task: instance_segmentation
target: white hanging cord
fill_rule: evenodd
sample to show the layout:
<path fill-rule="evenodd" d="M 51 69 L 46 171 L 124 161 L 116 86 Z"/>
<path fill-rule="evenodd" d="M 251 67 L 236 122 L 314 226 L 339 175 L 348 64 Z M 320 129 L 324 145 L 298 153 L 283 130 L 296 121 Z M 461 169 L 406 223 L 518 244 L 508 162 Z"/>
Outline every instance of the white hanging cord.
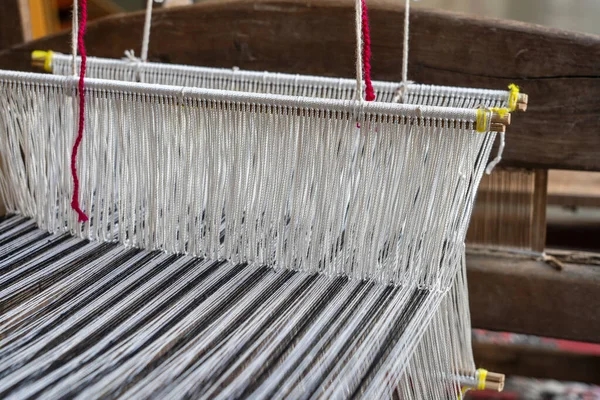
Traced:
<path fill-rule="evenodd" d="M 72 72 L 73 76 L 78 76 L 77 69 L 77 52 L 78 30 L 78 0 L 73 0 L 72 23 L 72 30 L 71 35 L 72 49 Z"/>
<path fill-rule="evenodd" d="M 142 47 L 141 52 L 141 61 L 143 62 L 147 61 L 148 55 L 148 51 L 150 36 L 150 32 L 152 13 L 153 0 L 147 0 L 144 28 L 143 35 Z"/>
<path fill-rule="evenodd" d="M 142 45 L 140 57 L 135 57 L 135 53 L 133 49 L 127 50 L 124 51 L 124 57 L 123 59 L 131 63 L 135 66 L 135 77 L 138 82 L 143 82 L 141 70 L 141 63 L 147 62 L 149 45 L 153 3 L 155 0 L 147 0 L 144 26 L 143 31 Z"/>
<path fill-rule="evenodd" d="M 362 53 L 363 42 L 362 37 L 362 5 L 361 0 L 355 0 L 355 9 L 356 41 L 356 100 L 362 101 L 364 98 L 362 83 L 363 76 Z"/>
<path fill-rule="evenodd" d="M 409 45 L 409 32 L 410 10 L 410 0 L 405 0 L 405 14 L 404 27 L 403 46 L 402 69 L 402 82 L 398 87 L 392 101 L 395 103 L 398 102 L 404 103 L 404 96 L 407 89 L 408 84 L 413 82 L 408 81 L 408 67 Z"/>
<path fill-rule="evenodd" d="M 486 174 L 490 175 L 497 164 L 501 161 L 503 153 L 505 146 L 505 133 L 501 131 L 500 136 L 500 141 L 497 155 L 496 156 L 492 161 L 490 161 L 485 170 Z"/>
<path fill-rule="evenodd" d="M 404 26 L 403 49 L 402 72 L 402 81 L 403 87 L 406 87 L 408 80 L 408 65 L 409 43 L 409 30 L 410 4 L 410 0 L 405 0 L 405 17 Z"/>

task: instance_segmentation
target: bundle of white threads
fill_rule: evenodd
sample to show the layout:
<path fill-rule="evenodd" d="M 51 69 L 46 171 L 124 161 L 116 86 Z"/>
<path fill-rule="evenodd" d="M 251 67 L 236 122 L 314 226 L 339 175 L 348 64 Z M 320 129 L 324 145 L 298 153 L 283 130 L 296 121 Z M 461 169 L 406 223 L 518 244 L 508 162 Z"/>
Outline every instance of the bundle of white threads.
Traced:
<path fill-rule="evenodd" d="M 146 62 L 151 18 L 147 16 L 141 62 L 89 60 L 89 72 L 100 79 L 86 80 L 86 127 L 78 161 L 81 203 L 91 219 L 81 225 L 71 209 L 71 148 L 77 110 L 76 77 L 0 71 L 0 187 L 8 211 L 31 218 L 52 237 L 19 216 L 0 221 L 0 288 L 3 300 L 0 318 L 0 396 L 12 397 L 167 398 L 384 398 L 440 398 L 460 396 L 460 384 L 474 377 L 464 262 L 464 239 L 475 195 L 496 134 L 490 131 L 491 111 L 483 111 L 486 132 L 479 133 L 482 112 L 465 106 L 483 103 L 496 107 L 507 101 L 506 92 L 410 85 L 404 78 L 407 105 L 392 102 L 398 84 L 375 83 L 379 102 L 363 101 L 360 2 L 357 2 L 357 81 L 153 64 Z M 54 54 L 53 72 L 61 74 L 62 56 Z"/>

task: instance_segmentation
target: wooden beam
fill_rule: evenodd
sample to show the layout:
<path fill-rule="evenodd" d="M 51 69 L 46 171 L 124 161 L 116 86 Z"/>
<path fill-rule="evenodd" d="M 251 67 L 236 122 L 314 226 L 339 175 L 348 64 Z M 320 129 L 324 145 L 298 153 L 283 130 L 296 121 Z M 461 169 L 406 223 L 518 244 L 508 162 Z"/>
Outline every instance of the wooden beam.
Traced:
<path fill-rule="evenodd" d="M 532 345 L 504 343 L 492 343 L 474 339 L 473 344 L 474 357 L 477 366 L 509 375 L 525 376 L 535 378 L 582 382 L 593 384 L 600 384 L 600 356 L 566 351 L 564 350 Z"/>
<path fill-rule="evenodd" d="M 566 263 L 560 271 L 541 261 L 504 253 L 474 254 L 467 252 L 467 263 L 471 316 L 473 327 L 499 331 L 513 332 L 580 341 L 600 343 L 600 266 Z"/>
<path fill-rule="evenodd" d="M 28 0 L 3 0 L 1 5 L 0 20 L 0 50 L 2 50 L 24 42 L 31 39 L 31 26 L 30 21 Z"/>
<path fill-rule="evenodd" d="M 165 8 L 181 6 L 188 5 L 192 4 L 192 0 L 163 0 L 163 7 Z"/>
<path fill-rule="evenodd" d="M 558 205 L 570 207 L 600 207 L 600 173 L 595 172 L 573 171 L 563 171 L 556 170 L 549 171 L 548 184 L 548 205 Z"/>
<path fill-rule="evenodd" d="M 526 113 L 517 115 L 509 129 L 503 165 L 548 169 L 553 168 L 591 170 L 600 169 L 600 37 L 557 30 L 522 23 L 470 17 L 448 12 L 415 9 L 411 16 L 410 80 L 425 83 L 502 89 L 512 82 L 517 83 L 529 96 L 529 108 Z M 317 2 L 306 0 L 208 0 L 192 6 L 157 10 L 153 19 L 150 58 L 156 61 L 222 67 L 236 66 L 246 69 L 350 77 L 354 74 L 353 2 L 349 0 L 321 0 Z M 375 79 L 399 81 L 401 72 L 403 8 L 394 0 L 372 0 L 369 5 L 373 56 L 373 74 Z M 121 58 L 125 49 L 140 49 L 144 16 L 141 12 L 110 17 L 90 23 L 86 37 L 89 55 Z M 30 70 L 29 55 L 34 48 L 69 52 L 69 33 L 65 32 L 0 54 L 0 68 Z"/>

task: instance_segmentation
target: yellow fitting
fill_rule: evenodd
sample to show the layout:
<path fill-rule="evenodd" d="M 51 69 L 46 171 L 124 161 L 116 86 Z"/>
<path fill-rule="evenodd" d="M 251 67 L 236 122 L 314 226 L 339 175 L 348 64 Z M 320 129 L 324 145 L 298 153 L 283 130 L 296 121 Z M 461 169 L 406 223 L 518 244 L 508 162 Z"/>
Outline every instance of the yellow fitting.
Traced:
<path fill-rule="evenodd" d="M 477 370 L 478 374 L 478 383 L 477 390 L 485 390 L 486 384 L 486 380 L 488 372 L 488 371 L 482 368 L 480 368 Z"/>
<path fill-rule="evenodd" d="M 39 63 L 41 65 L 43 61 L 43 67 L 44 71 L 48 72 L 52 72 L 52 68 L 51 67 L 53 52 L 51 51 L 34 50 L 32 53 L 31 57 L 33 62 Z"/>
<path fill-rule="evenodd" d="M 489 111 L 483 108 L 481 108 L 477 109 L 476 131 L 480 133 L 484 133 L 489 130 L 488 129 L 488 125 Z"/>
<path fill-rule="evenodd" d="M 507 87 L 510 91 L 508 106 L 509 110 L 512 112 L 516 110 L 520 91 L 520 89 L 516 84 L 511 84 Z"/>
<path fill-rule="evenodd" d="M 503 118 L 508 114 L 511 112 L 508 108 L 505 108 L 495 107 L 490 109 L 491 111 L 496 113 L 502 118 Z"/>

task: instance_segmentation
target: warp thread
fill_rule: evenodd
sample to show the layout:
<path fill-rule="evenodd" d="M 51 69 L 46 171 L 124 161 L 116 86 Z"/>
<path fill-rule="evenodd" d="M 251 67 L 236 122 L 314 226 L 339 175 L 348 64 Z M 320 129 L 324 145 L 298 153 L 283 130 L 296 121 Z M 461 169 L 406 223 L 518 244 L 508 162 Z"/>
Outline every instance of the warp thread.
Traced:
<path fill-rule="evenodd" d="M 78 133 L 72 149 L 71 160 L 71 169 L 73 181 L 73 195 L 71 205 L 72 209 L 78 213 L 78 222 L 86 222 L 88 219 L 87 215 L 81 210 L 79 202 L 79 182 L 76 163 L 78 150 L 83 138 L 83 134 L 85 121 L 85 102 L 84 79 L 86 68 L 86 52 L 84 40 L 87 18 L 87 0 L 81 0 L 81 21 L 79 25 L 78 38 L 77 42 L 81 60 L 78 88 L 79 92 L 79 118 Z"/>
<path fill-rule="evenodd" d="M 371 66 L 370 62 L 371 56 L 371 43 L 369 26 L 368 17 L 368 11 L 366 3 L 366 0 L 361 0 L 362 8 L 362 21 L 363 43 L 364 48 L 363 51 L 364 78 L 365 80 L 366 89 L 365 97 L 366 101 L 373 101 L 375 98 L 375 94 L 372 82 L 371 75 Z"/>

